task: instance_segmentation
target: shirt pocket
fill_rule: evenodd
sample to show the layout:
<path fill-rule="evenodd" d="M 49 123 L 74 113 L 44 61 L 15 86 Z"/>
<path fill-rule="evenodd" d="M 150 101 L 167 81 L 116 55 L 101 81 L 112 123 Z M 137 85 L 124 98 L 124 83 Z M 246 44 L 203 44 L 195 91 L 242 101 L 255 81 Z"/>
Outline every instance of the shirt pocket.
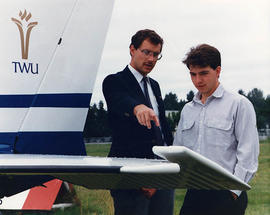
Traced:
<path fill-rule="evenodd" d="M 228 145 L 232 143 L 233 131 L 233 120 L 226 119 L 222 118 L 217 118 L 215 119 L 209 119 L 205 121 L 206 131 L 205 129 L 206 134 L 206 138 L 210 141 L 207 142 L 214 144 L 212 145 Z"/>
<path fill-rule="evenodd" d="M 195 120 L 190 120 L 192 119 L 183 121 L 183 123 L 181 127 L 181 141 L 183 144 L 183 146 L 185 146 L 191 149 L 193 149 L 194 143 L 195 145 L 197 134 L 196 136 L 195 125 Z"/>

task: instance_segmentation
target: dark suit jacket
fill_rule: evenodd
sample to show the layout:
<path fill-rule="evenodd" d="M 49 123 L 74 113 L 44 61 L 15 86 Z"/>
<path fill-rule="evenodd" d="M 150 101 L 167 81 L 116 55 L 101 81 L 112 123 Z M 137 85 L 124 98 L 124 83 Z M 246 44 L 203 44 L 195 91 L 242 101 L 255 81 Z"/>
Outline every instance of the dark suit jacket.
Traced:
<path fill-rule="evenodd" d="M 123 71 L 107 76 L 103 82 L 103 92 L 107 105 L 109 117 L 109 122 L 112 129 L 112 137 L 113 139 L 109 156 L 112 157 L 125 157 L 148 158 L 155 158 L 151 148 L 156 144 L 155 131 L 139 124 L 133 112 L 134 106 L 141 104 L 146 104 L 146 100 L 139 84 L 134 76 L 128 68 L 127 66 Z M 171 133 L 165 117 L 165 110 L 161 95 L 159 84 L 154 80 L 150 78 L 150 83 L 158 104 L 160 122 L 165 141 L 167 145 L 171 145 L 173 140 L 172 133 Z"/>

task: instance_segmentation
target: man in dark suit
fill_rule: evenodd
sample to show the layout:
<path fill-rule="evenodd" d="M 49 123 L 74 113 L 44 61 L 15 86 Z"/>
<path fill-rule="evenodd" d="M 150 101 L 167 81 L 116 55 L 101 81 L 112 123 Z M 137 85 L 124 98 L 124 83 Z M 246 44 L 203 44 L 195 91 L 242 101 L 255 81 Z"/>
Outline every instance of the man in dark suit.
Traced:
<path fill-rule="evenodd" d="M 163 40 L 157 33 L 151 30 L 146 29 L 139 31 L 132 37 L 130 47 L 131 62 L 123 71 L 107 76 L 103 82 L 103 91 L 107 104 L 109 116 L 109 122 L 112 129 L 113 139 L 109 155 L 111 157 L 157 158 L 152 151 L 152 147 L 156 145 L 172 145 L 173 138 L 165 117 L 165 111 L 160 89 L 159 84 L 148 76 L 161 56 Z M 143 188 L 140 190 L 111 190 L 111 194 L 114 200 L 115 214 L 119 215 L 158 214 L 164 214 L 169 215 L 173 213 L 174 190 L 165 190 L 147 189 Z"/>

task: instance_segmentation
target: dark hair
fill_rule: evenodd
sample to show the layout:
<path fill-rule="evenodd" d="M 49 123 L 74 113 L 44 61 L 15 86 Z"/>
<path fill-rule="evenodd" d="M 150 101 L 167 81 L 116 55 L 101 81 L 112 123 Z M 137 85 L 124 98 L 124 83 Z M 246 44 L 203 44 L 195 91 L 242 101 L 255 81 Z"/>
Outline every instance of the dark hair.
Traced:
<path fill-rule="evenodd" d="M 193 46 L 188 53 L 186 55 L 186 60 L 185 58 L 182 62 L 190 69 L 190 66 L 194 66 L 205 67 L 209 66 L 213 69 L 215 69 L 219 66 L 221 66 L 221 59 L 220 52 L 214 47 L 207 44 L 201 44 L 194 48 Z"/>
<path fill-rule="evenodd" d="M 145 29 L 143 30 L 137 31 L 135 35 L 133 35 L 131 39 L 131 43 L 130 46 L 133 45 L 135 49 L 138 49 L 143 42 L 144 40 L 149 39 L 151 43 L 155 44 L 156 45 L 161 44 L 161 48 L 160 52 L 162 49 L 163 43 L 163 39 L 154 31 L 149 29 Z"/>

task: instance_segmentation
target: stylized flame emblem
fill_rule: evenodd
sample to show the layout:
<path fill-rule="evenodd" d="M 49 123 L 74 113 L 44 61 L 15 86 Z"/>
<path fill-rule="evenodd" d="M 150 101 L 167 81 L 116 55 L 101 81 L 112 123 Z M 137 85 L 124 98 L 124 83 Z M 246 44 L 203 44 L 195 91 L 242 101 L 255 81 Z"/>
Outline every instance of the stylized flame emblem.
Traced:
<path fill-rule="evenodd" d="M 19 19 L 11 18 L 11 19 L 17 26 L 19 30 L 20 34 L 21 43 L 21 47 L 22 59 L 28 59 L 29 42 L 31 30 L 34 29 L 32 28 L 38 24 L 38 22 L 30 22 L 28 25 L 28 22 L 32 16 L 30 12 L 28 15 L 25 9 L 23 14 L 20 10 L 20 12 L 19 14 L 21 21 L 17 20 Z M 26 37 L 24 31 L 24 26 L 22 22 L 24 19 L 25 21 L 27 26 L 26 27 Z"/>

